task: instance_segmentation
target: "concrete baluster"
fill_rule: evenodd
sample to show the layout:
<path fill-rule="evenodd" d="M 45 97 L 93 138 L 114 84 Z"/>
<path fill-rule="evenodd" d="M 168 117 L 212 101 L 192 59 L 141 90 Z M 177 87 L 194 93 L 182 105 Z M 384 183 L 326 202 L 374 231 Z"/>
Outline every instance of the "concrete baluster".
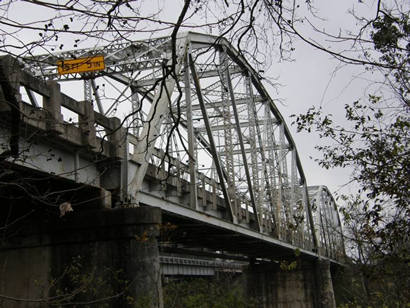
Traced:
<path fill-rule="evenodd" d="M 50 90 L 50 97 L 44 97 L 43 102 L 43 107 L 47 112 L 47 121 L 46 126 L 48 130 L 54 133 L 59 134 L 64 134 L 63 121 L 63 117 L 61 113 L 62 95 L 61 96 L 60 86 L 57 82 L 49 80 L 51 81 L 47 81 L 47 85 Z"/>

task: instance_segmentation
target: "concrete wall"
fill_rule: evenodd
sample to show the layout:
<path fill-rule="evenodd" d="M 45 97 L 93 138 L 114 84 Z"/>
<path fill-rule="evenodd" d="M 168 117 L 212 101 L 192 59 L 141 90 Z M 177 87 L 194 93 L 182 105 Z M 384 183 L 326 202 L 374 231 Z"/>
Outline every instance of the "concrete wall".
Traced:
<path fill-rule="evenodd" d="M 5 296 L 0 299 L 0 307 L 48 307 L 52 303 L 65 303 L 70 302 L 89 303 L 89 307 L 162 307 L 162 291 L 158 247 L 156 238 L 161 220 L 161 211 L 156 208 L 141 207 L 136 208 L 109 209 L 69 213 L 65 217 L 46 222 L 22 226 L 17 235 L 3 243 L 0 252 L 0 294 Z"/>

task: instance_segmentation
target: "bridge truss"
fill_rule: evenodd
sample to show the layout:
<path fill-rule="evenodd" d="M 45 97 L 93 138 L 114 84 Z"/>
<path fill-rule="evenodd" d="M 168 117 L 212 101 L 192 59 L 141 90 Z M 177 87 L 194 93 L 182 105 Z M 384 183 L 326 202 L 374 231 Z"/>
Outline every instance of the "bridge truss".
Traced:
<path fill-rule="evenodd" d="M 315 231 L 318 237 L 320 253 L 335 259 L 339 259 L 341 256 L 337 254 L 345 251 L 343 235 L 341 231 L 341 221 L 338 212 L 336 203 L 332 195 L 326 186 L 322 185 L 318 186 L 309 186 L 308 189 L 310 203 L 312 207 L 314 226 L 315 224 Z"/>
<path fill-rule="evenodd" d="M 119 180 L 121 202 L 126 205 L 153 204 L 152 196 L 165 200 L 179 207 L 178 213 L 184 216 L 184 210 L 197 212 L 256 232 L 307 251 L 322 251 L 330 257 L 338 254 L 330 248 L 339 249 L 340 238 L 333 237 L 334 245 L 326 244 L 326 250 L 319 249 L 323 242 L 315 224 L 337 215 L 337 208 L 328 207 L 323 211 L 315 212 L 311 207 L 306 180 L 295 144 L 283 118 L 261 82 L 261 77 L 231 45 L 226 39 L 189 32 L 178 36 L 174 55 L 170 37 L 126 43 L 116 45 L 44 55 L 24 60 L 24 70 L 42 79 L 57 81 L 63 91 L 80 101 L 92 102 L 97 114 L 109 118 L 117 118 L 118 127 L 126 128 L 121 138 L 122 149 L 117 148 L 121 161 Z M 91 57 L 97 55 L 104 56 L 105 70 L 91 73 L 59 75 L 56 69 L 56 62 L 76 58 Z M 96 139 L 110 139 L 116 130 L 111 131 L 95 121 Z M 42 107 L 37 98 L 38 94 L 31 87 L 25 86 L 25 96 L 27 101 L 36 107 Z M 76 109 L 66 105 L 68 112 L 74 112 L 72 125 L 81 126 L 81 116 L 75 115 Z M 172 67 L 170 58 L 176 57 L 176 65 Z M 340 222 L 335 227 L 341 230 Z"/>

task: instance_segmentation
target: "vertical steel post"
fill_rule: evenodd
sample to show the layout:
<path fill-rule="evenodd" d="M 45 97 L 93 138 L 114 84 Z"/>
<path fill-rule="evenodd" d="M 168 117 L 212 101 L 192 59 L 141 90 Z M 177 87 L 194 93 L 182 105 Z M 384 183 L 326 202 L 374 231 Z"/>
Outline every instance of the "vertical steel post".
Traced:
<path fill-rule="evenodd" d="M 286 225 L 286 240 L 292 242 L 293 232 L 289 228 L 292 224 L 292 219 L 291 210 L 292 206 L 290 198 L 291 193 L 290 192 L 291 188 L 291 184 L 289 180 L 288 171 L 287 161 L 286 157 L 287 155 L 285 145 L 284 123 L 280 123 L 279 128 L 279 164 L 283 180 L 282 183 L 284 190 L 284 201 L 283 207 L 285 215 Z"/>
<path fill-rule="evenodd" d="M 189 64 L 190 59 L 187 55 L 184 60 L 184 79 L 185 91 L 186 113 L 187 122 L 188 144 L 189 165 L 190 181 L 189 185 L 190 189 L 190 206 L 195 209 L 198 209 L 197 182 L 197 177 L 196 172 L 197 166 L 197 158 L 195 154 L 196 141 L 194 133 L 193 121 L 192 117 L 191 84 L 191 80 Z M 188 53 L 189 55 L 189 48 Z"/>
<path fill-rule="evenodd" d="M 92 79 L 90 80 L 92 91 L 94 94 L 95 100 L 97 104 L 99 112 L 102 114 L 105 114 L 103 108 L 98 92 L 95 82 L 95 79 Z"/>
<path fill-rule="evenodd" d="M 296 215 L 298 214 L 297 201 L 298 196 L 297 195 L 297 176 L 296 155 L 296 150 L 294 147 L 291 151 L 291 168 L 290 189 L 290 214 L 291 220 L 293 220 L 294 221 L 295 229 L 293 233 L 292 234 L 292 239 L 294 242 L 295 238 L 295 234 L 298 230 L 300 226 L 296 220 L 294 218 L 294 214 L 296 210 Z"/>
<path fill-rule="evenodd" d="M 120 185 L 122 202 L 127 204 L 129 200 L 128 187 L 129 183 L 128 182 L 128 172 L 129 150 L 129 145 L 127 136 L 128 136 L 124 128 L 124 140 L 121 142 L 124 142 L 123 150 L 123 154 L 121 158 L 121 164 L 120 168 L 121 172 Z M 118 129 L 123 129 L 122 127 Z"/>
<path fill-rule="evenodd" d="M 286 229 L 286 223 L 283 222 L 284 217 L 282 215 L 282 211 L 284 206 L 283 201 L 283 181 L 281 169 L 281 164 L 277 149 L 277 145 L 275 135 L 274 133 L 270 107 L 268 102 L 265 102 L 265 128 L 264 128 L 266 136 L 265 139 L 266 144 L 270 144 L 270 149 L 268 153 L 269 166 L 271 178 L 271 182 L 275 189 L 276 194 L 275 215 L 277 217 L 276 222 L 276 227 L 278 238 L 283 239 L 283 229 Z"/>
<path fill-rule="evenodd" d="M 309 199 L 308 197 L 307 202 L 307 206 L 309 218 L 310 226 L 311 233 L 312 235 L 314 249 L 319 255 L 320 253 L 319 248 L 319 244 L 317 238 L 317 236 L 314 224 L 313 215 Z M 306 183 L 304 183 L 305 194 L 306 193 L 308 196 L 308 192 Z M 320 212 L 319 210 L 319 214 L 320 216 Z M 318 200 L 317 202 L 319 202 Z M 319 209 L 319 206 L 318 207 Z"/>
<path fill-rule="evenodd" d="M 302 224 L 302 230 L 301 228 L 302 233 L 301 237 L 302 245 L 305 249 L 311 249 L 311 247 L 306 245 L 306 235 L 305 231 L 307 227 L 309 230 L 309 226 L 310 220 L 308 213 L 308 198 L 307 192 L 303 186 L 302 191 L 302 204 L 305 215 L 305 219 L 303 223 Z M 305 182 L 301 185 L 305 186 Z"/>
<path fill-rule="evenodd" d="M 131 97 L 132 117 L 132 131 L 134 135 L 138 137 L 139 133 L 140 118 L 139 120 L 138 115 L 139 112 L 141 107 L 139 99 L 138 94 L 135 88 L 131 86 L 130 88 L 131 92 Z"/>
<path fill-rule="evenodd" d="M 93 102 L 92 89 L 91 85 L 91 81 L 88 79 L 84 79 L 83 83 L 84 85 L 84 100 L 87 101 Z"/>

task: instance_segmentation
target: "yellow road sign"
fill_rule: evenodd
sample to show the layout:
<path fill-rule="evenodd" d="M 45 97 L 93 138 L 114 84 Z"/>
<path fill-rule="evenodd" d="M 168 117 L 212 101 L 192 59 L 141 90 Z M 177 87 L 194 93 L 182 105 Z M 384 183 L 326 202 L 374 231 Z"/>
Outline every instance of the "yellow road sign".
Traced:
<path fill-rule="evenodd" d="M 90 72 L 103 70 L 105 69 L 104 56 L 94 56 L 92 57 L 82 58 L 76 59 L 62 60 L 57 62 L 57 66 L 59 75 Z"/>

